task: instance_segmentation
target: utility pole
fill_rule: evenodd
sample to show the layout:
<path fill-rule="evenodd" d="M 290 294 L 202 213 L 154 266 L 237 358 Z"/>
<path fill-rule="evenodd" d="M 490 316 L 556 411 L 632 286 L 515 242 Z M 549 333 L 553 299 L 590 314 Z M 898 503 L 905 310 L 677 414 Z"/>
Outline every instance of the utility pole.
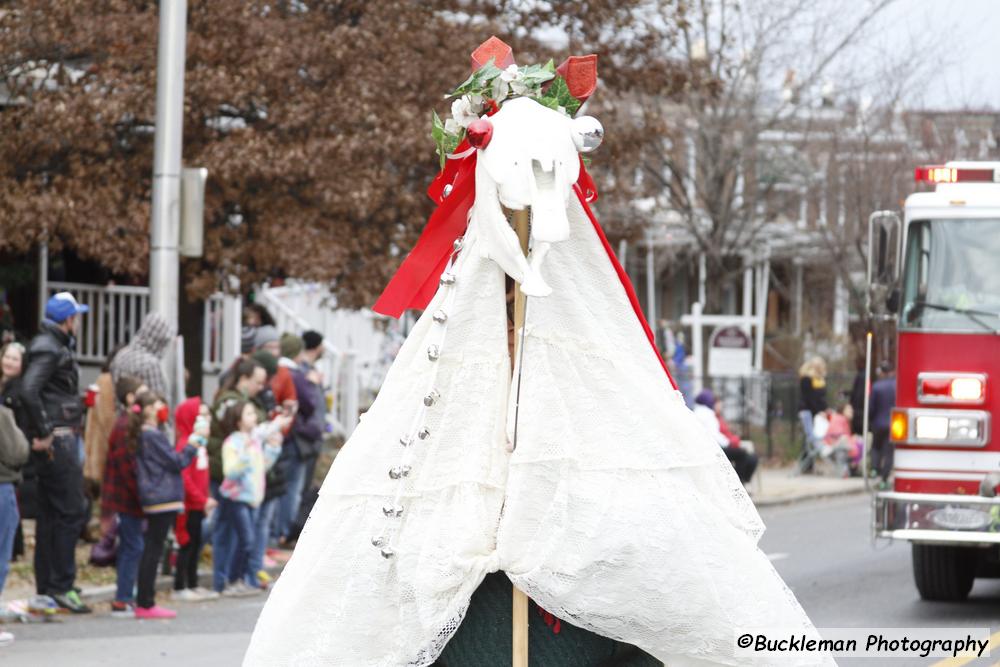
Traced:
<path fill-rule="evenodd" d="M 183 127 L 187 0 L 161 0 L 159 15 L 159 36 L 157 66 L 157 84 L 149 282 L 150 286 L 150 310 L 160 314 L 177 329 L 178 315 L 180 211 L 180 188 Z M 170 389 L 168 400 L 174 401 L 178 393 L 176 374 L 168 368 L 167 376 Z M 173 359 L 175 350 L 171 349 L 168 359 L 175 363 L 184 361 Z"/>

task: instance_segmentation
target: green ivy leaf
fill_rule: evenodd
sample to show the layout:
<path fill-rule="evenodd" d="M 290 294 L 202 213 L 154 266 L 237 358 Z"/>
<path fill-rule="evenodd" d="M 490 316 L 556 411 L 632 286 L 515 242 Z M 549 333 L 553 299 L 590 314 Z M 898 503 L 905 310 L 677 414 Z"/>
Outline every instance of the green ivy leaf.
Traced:
<path fill-rule="evenodd" d="M 459 135 L 448 131 L 445 127 L 443 122 L 436 112 L 432 111 L 432 139 L 435 141 L 436 151 L 439 157 L 440 167 L 443 169 L 446 163 L 447 155 L 453 153 L 461 141 L 464 135 L 464 129 Z"/>
<path fill-rule="evenodd" d="M 471 74 L 466 80 L 450 93 L 447 97 L 456 97 L 468 93 L 481 93 L 491 87 L 492 82 L 502 71 L 496 67 L 492 58 L 488 63 Z"/>
<path fill-rule="evenodd" d="M 456 134 L 446 133 L 445 136 L 444 147 L 447 155 L 453 153 L 456 149 L 461 141 L 462 137 Z"/>
<path fill-rule="evenodd" d="M 552 97 L 541 97 L 536 99 L 540 104 L 557 112 L 559 107 L 559 102 L 556 98 Z"/>
<path fill-rule="evenodd" d="M 554 68 L 551 70 L 547 67 L 553 62 L 551 61 L 546 65 L 531 65 L 520 69 L 520 77 L 526 84 L 536 86 L 551 80 L 555 77 Z"/>
<path fill-rule="evenodd" d="M 564 107 L 569 116 L 574 116 L 581 106 L 581 102 L 571 95 L 565 80 L 560 76 L 556 76 L 543 96 L 538 101 L 548 107 L 556 109 L 560 106 Z"/>
<path fill-rule="evenodd" d="M 443 122 L 436 112 L 432 110 L 432 138 L 435 142 L 436 152 L 439 156 L 440 166 L 443 170 L 445 163 L 447 151 L 445 149 L 445 139 L 446 133 Z"/>

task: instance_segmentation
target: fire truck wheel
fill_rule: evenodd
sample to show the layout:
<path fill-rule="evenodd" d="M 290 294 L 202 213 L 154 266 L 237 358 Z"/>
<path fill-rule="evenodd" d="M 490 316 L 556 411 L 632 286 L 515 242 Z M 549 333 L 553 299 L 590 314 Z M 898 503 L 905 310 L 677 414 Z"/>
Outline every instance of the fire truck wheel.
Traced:
<path fill-rule="evenodd" d="M 913 543 L 912 548 L 912 560 L 915 583 L 922 599 L 937 601 L 961 601 L 966 599 L 973 585 L 979 552 L 974 548 Z"/>

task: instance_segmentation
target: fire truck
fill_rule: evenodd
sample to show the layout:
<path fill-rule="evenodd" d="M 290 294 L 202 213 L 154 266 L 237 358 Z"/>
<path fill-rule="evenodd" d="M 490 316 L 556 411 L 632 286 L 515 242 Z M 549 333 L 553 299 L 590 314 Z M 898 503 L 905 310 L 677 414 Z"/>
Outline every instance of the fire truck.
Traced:
<path fill-rule="evenodd" d="M 934 185 L 933 191 L 913 193 L 905 201 L 903 220 L 889 212 L 878 212 L 869 220 L 869 303 L 886 302 L 885 312 L 895 319 L 897 332 L 896 403 L 891 415 L 889 439 L 895 446 L 892 488 L 873 495 L 873 536 L 911 542 L 914 581 L 922 598 L 930 600 L 964 600 L 977 577 L 1000 577 L 1000 432 L 997 425 L 1000 408 L 1000 162 L 950 162 L 944 165 L 916 168 L 915 181 Z"/>

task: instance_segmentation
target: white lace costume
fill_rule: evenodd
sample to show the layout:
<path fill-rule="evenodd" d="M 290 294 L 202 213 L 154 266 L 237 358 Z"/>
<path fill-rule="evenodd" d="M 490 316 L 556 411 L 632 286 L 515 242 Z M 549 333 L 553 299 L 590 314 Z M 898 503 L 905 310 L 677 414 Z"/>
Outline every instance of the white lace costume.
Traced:
<path fill-rule="evenodd" d="M 581 201 L 568 198 L 569 239 L 551 244 L 540 271 L 552 294 L 528 298 L 516 451 L 508 452 L 514 393 L 508 351 L 504 273 L 494 260 L 484 217 L 473 210 L 462 247 L 438 292 L 404 344 L 377 399 L 335 461 L 291 559 L 278 580 L 259 619 L 244 664 L 249 667 L 378 667 L 431 665 L 461 622 L 472 594 L 486 574 L 500 569 L 543 608 L 574 624 L 642 648 L 670 666 L 771 664 L 767 658 L 734 657 L 734 628 L 760 626 L 812 629 L 809 619 L 756 544 L 764 526 L 728 460 L 689 411 L 663 371 Z M 831 664 L 827 658 L 789 664 Z"/>

